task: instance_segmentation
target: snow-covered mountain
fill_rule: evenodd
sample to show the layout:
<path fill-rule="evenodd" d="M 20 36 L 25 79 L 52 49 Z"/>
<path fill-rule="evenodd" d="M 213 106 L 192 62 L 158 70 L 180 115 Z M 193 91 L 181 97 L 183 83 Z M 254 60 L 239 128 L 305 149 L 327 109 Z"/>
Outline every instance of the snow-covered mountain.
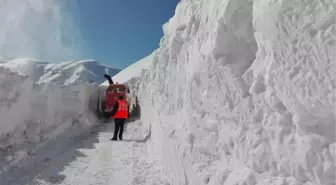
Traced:
<path fill-rule="evenodd" d="M 110 75 L 115 75 L 121 70 L 114 68 L 101 64 L 94 60 L 70 61 L 66 62 L 54 63 L 33 60 L 27 59 L 14 59 L 8 60 L 2 59 L 0 62 L 0 66 L 11 69 L 11 70 L 27 76 L 32 80 L 38 84 L 44 83 L 48 84 L 52 83 L 65 86 L 89 82 L 89 83 L 94 82 L 99 84 L 105 81 L 104 75 L 107 70 Z"/>

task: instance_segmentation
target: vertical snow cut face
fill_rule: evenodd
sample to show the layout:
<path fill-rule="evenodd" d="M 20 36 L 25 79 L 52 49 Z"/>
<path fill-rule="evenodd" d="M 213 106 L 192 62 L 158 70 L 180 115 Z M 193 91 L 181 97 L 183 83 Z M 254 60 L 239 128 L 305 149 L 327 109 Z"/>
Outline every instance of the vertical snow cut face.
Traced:
<path fill-rule="evenodd" d="M 235 158 L 235 151 L 239 151 L 238 146 L 232 146 L 234 140 L 240 137 L 237 133 L 242 132 L 243 124 L 248 124 L 240 120 L 242 100 L 248 91 L 248 87 L 242 78 L 243 74 L 253 63 L 257 49 L 257 45 L 253 35 L 252 18 L 252 3 L 243 0 L 235 1 L 213 1 L 181 1 L 176 10 L 176 14 L 164 27 L 165 36 L 160 44 L 159 54 L 154 57 L 153 65 L 143 80 L 142 97 L 141 102 L 143 123 L 153 123 L 152 136 L 160 155 L 166 163 L 167 174 L 171 174 L 173 184 L 216 184 L 224 182 L 229 172 L 223 167 L 228 166 L 228 159 Z M 242 158 L 235 161 L 243 163 Z M 164 136 L 162 141 L 160 136 Z"/>
<path fill-rule="evenodd" d="M 162 159 L 165 171 L 170 178 L 172 184 L 237 184 L 270 185 L 287 184 L 292 185 L 335 184 L 335 94 L 335 20 L 335 1 L 297 1 L 283 0 L 279 1 L 217 0 L 199 1 L 184 0 L 179 3 L 174 16 L 164 27 L 164 35 L 157 54 L 153 58 L 153 64 L 145 75 L 141 77 L 140 90 L 141 119 L 144 124 L 151 124 L 151 134 L 157 156 Z"/>
<path fill-rule="evenodd" d="M 0 133 L 0 162 L 2 163 L 3 157 L 7 157 L 7 163 L 16 164 L 23 155 L 28 155 L 36 151 L 37 147 L 47 141 L 61 134 L 72 131 L 81 128 L 85 128 L 95 123 L 94 118 L 92 114 L 95 108 L 97 100 L 95 99 L 98 89 L 98 84 L 82 84 L 70 86 L 58 87 L 52 84 L 38 84 L 34 83 L 26 76 L 22 76 L 3 67 L 0 67 Z"/>
<path fill-rule="evenodd" d="M 254 8 L 254 19 L 255 33 L 259 48 L 256 60 L 246 76 L 252 83 L 250 90 L 254 102 L 262 102 L 263 109 L 269 111 L 264 116 L 261 123 L 264 133 L 268 135 L 268 144 L 273 154 L 269 160 L 277 165 L 274 173 L 293 176 L 299 181 L 304 183 L 308 181 L 320 184 L 335 184 L 335 143 L 336 139 L 335 98 L 335 77 L 336 62 L 335 58 L 336 42 L 335 1 L 296 1 L 284 0 L 278 2 L 266 1 L 255 1 Z M 261 87 L 267 87 L 260 92 Z M 278 128 L 277 132 L 271 131 Z"/>

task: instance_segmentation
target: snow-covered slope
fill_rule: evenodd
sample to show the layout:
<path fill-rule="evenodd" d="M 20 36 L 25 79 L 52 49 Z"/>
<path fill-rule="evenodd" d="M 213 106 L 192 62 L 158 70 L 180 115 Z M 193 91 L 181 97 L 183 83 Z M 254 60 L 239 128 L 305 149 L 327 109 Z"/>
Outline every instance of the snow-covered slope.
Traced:
<path fill-rule="evenodd" d="M 153 59 L 154 54 L 155 56 L 155 50 L 154 52 L 140 60 L 129 66 L 123 70 L 114 75 L 115 76 L 111 75 L 114 82 L 114 83 L 118 83 L 120 84 L 125 83 L 131 80 L 133 78 L 142 76 L 141 75 L 142 71 L 148 69 L 152 63 Z M 109 85 L 108 84 L 108 81 L 106 81 L 100 85 L 105 86 Z"/>
<path fill-rule="evenodd" d="M 335 1 L 254 0 L 184 0 L 179 3 L 174 16 L 164 27 L 164 35 L 159 48 L 147 73 L 141 77 L 140 89 L 141 119 L 144 124 L 151 124 L 154 150 L 164 165 L 167 176 L 173 185 L 217 185 L 221 184 L 230 185 L 335 185 L 335 162 L 336 154 L 335 133 L 336 121 L 335 116 L 336 48 Z"/>
<path fill-rule="evenodd" d="M 138 77 L 140 76 L 142 71 L 148 69 L 152 63 L 153 57 L 155 53 L 156 52 L 154 52 L 149 55 L 131 65 L 124 70 L 118 73 L 112 77 L 113 81 L 116 82 L 120 83 L 124 83 L 128 81 L 134 77 Z"/>
<path fill-rule="evenodd" d="M 27 75 L 31 80 L 39 84 L 42 83 L 48 84 L 53 83 L 59 85 L 65 85 L 65 86 L 77 84 L 79 83 L 94 82 L 99 84 L 105 81 L 104 75 L 105 71 L 109 71 L 110 75 L 114 75 L 121 70 L 106 66 L 101 64 L 96 61 L 92 60 L 72 61 L 67 62 L 53 63 L 33 60 L 27 59 L 22 59 L 21 58 L 8 60 L 2 59 L 0 62 L 0 66 L 11 69 L 13 71 L 18 72 L 23 75 Z"/>

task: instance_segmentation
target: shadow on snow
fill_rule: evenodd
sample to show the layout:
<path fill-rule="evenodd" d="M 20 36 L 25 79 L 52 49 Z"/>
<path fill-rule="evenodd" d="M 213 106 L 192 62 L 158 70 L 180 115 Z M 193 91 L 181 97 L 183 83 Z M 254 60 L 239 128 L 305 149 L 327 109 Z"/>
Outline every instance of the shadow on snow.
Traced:
<path fill-rule="evenodd" d="M 111 133 L 111 137 L 113 136 L 114 122 L 97 125 L 86 131 L 77 131 L 75 135 L 73 130 L 66 132 L 47 142 L 43 147 L 39 148 L 33 156 L 23 159 L 19 166 L 9 166 L 4 172 L 0 172 L 0 184 L 9 185 L 33 185 L 38 184 L 37 180 L 43 180 L 52 184 L 60 184 L 65 180 L 66 176 L 61 173 L 65 168 L 68 165 L 79 157 L 85 157 L 87 156 L 78 150 L 81 149 L 95 149 L 95 143 L 99 143 L 98 134 L 101 132 L 106 132 Z M 145 143 L 150 139 L 151 133 L 151 129 L 150 126 L 144 138 L 135 137 L 139 139 L 124 139 L 124 141 L 141 143 Z M 135 124 L 130 127 L 129 133 L 127 133 L 127 129 L 125 129 L 125 134 L 132 134 L 134 130 L 130 129 L 133 127 L 142 126 L 141 124 Z"/>
<path fill-rule="evenodd" d="M 77 150 L 83 148 L 92 149 L 94 148 L 94 144 L 99 142 L 98 137 L 99 131 L 103 129 L 107 125 L 98 125 L 89 130 L 83 132 L 79 131 L 76 135 L 70 135 L 74 131 L 69 131 L 62 134 L 53 139 L 49 140 L 45 145 L 38 149 L 34 155 L 24 159 L 19 164 L 19 166 L 9 166 L 4 172 L 0 173 L 0 184 L 12 185 L 35 184 L 38 182 L 33 182 L 37 179 L 44 180 L 54 184 L 58 184 L 65 180 L 65 176 L 60 174 L 59 174 L 68 164 L 75 160 L 79 157 L 86 157 L 83 153 Z"/>

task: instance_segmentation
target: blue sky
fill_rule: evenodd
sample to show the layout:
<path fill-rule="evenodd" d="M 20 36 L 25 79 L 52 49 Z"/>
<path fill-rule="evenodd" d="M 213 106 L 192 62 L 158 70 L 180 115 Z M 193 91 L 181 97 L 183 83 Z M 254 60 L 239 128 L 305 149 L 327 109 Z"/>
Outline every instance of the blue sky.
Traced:
<path fill-rule="evenodd" d="M 85 57 L 90 56 L 102 63 L 110 65 L 122 69 L 151 53 L 154 49 L 158 48 L 160 39 L 163 35 L 162 29 L 162 25 L 170 19 L 173 15 L 177 4 L 180 0 L 76 0 L 76 3 L 70 5 L 75 16 L 76 23 L 90 49 Z"/>

